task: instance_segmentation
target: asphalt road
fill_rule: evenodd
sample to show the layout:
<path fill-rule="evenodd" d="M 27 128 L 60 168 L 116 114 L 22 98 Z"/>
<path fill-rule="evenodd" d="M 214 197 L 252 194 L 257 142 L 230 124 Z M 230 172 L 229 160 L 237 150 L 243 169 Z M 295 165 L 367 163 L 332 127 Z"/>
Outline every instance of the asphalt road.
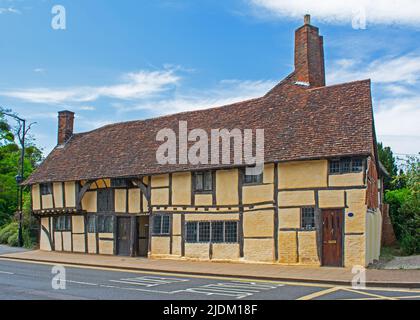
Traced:
<path fill-rule="evenodd" d="M 373 289 L 363 290 L 325 285 L 298 283 L 272 282 L 227 278 L 199 277 L 186 275 L 138 272 L 68 266 L 64 266 L 65 277 L 58 281 L 56 275 L 52 273 L 54 265 L 50 264 L 31 263 L 4 259 L 0 257 L 0 300 L 94 300 L 99 299 L 122 300 L 267 300 L 326 299 L 330 300 L 341 299 L 413 299 L 420 300 L 420 290 Z"/>

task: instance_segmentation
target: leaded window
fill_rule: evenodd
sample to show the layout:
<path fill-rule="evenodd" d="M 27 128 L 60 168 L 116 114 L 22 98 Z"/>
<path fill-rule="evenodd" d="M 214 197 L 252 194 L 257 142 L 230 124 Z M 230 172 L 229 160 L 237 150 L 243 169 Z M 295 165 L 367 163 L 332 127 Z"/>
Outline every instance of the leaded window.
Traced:
<path fill-rule="evenodd" d="M 194 175 L 194 184 L 195 192 L 212 192 L 213 190 L 213 172 L 211 171 L 206 171 L 204 172 L 195 172 Z"/>
<path fill-rule="evenodd" d="M 156 235 L 166 235 L 170 234 L 170 219 L 169 215 L 157 215 L 153 216 L 153 234 Z"/>
<path fill-rule="evenodd" d="M 64 232 L 71 231 L 71 216 L 60 216 L 54 218 L 55 226 L 55 231 L 59 231 Z"/>
<path fill-rule="evenodd" d="M 99 233 L 113 233 L 114 231 L 114 221 L 112 216 L 98 216 L 98 223 L 97 228 Z"/>
<path fill-rule="evenodd" d="M 301 213 L 301 219 L 302 229 L 309 230 L 315 229 L 315 209 L 313 208 L 307 207 L 309 208 L 302 208 Z"/>
<path fill-rule="evenodd" d="M 186 242 L 189 243 L 238 243 L 238 227 L 236 221 L 216 221 L 214 222 L 186 222 Z"/>

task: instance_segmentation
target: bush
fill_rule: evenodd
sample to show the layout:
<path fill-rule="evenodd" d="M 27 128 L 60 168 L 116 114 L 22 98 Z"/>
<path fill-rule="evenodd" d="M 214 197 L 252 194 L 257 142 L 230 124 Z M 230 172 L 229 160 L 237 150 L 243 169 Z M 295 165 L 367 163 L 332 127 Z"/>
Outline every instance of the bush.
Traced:
<path fill-rule="evenodd" d="M 9 246 L 16 247 L 19 245 L 18 236 L 18 232 L 11 234 L 7 241 L 7 243 Z"/>
<path fill-rule="evenodd" d="M 12 235 L 16 234 L 17 237 L 18 233 L 18 223 L 14 222 L 13 222 L 11 223 L 10 223 L 1 228 L 0 229 L 0 244 L 9 244 L 9 239 Z"/>
<path fill-rule="evenodd" d="M 403 204 L 409 199 L 411 195 L 411 191 L 405 187 L 404 189 L 400 189 L 391 191 L 387 191 L 385 195 L 385 202 L 390 205 L 390 216 L 394 229 L 397 239 L 401 240 L 405 229 L 406 222 L 404 216 L 399 211 Z"/>
<path fill-rule="evenodd" d="M 420 192 L 413 192 L 406 200 L 401 206 L 398 210 L 398 214 L 403 222 L 401 236 L 400 241 L 400 245 L 404 253 L 409 255 L 414 254 L 420 253 Z"/>

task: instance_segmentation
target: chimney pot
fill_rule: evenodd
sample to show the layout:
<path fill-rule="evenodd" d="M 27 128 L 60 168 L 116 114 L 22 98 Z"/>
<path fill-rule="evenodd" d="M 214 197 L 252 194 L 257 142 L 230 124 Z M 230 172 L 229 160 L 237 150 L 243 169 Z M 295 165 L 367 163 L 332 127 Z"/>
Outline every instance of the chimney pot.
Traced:
<path fill-rule="evenodd" d="M 310 25 L 311 23 L 311 15 L 307 14 L 304 16 L 304 24 L 306 25 Z"/>
<path fill-rule="evenodd" d="M 58 145 L 62 145 L 66 143 L 73 135 L 74 117 L 74 113 L 70 111 L 60 111 L 58 114 Z"/>

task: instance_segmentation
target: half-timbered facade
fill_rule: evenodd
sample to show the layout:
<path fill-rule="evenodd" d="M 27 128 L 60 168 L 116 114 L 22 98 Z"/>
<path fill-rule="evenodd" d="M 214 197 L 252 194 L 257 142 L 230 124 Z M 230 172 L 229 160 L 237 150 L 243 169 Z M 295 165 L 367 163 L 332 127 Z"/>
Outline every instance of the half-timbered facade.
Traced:
<path fill-rule="evenodd" d="M 334 266 L 366 265 L 379 257 L 382 219 L 380 208 L 380 184 L 370 85 L 368 80 L 329 86 L 325 86 L 323 40 L 317 28 L 312 26 L 307 18 L 304 26 L 296 30 L 295 71 L 263 97 L 222 107 L 167 116 L 149 120 L 120 123 L 103 127 L 90 132 L 73 134 L 74 113 L 67 111 L 59 112 L 58 145 L 39 168 L 26 182 L 32 189 L 33 212 L 40 220 L 40 249 L 48 251 L 59 251 L 92 254 L 137 256 L 160 258 Z M 159 165 L 156 160 L 156 152 L 159 145 L 155 138 L 158 130 L 165 128 L 177 129 L 179 121 L 187 121 L 189 129 L 200 128 L 209 132 L 213 128 L 265 129 L 265 163 L 263 173 L 257 176 L 248 176 L 244 166 L 198 164 Z"/>

